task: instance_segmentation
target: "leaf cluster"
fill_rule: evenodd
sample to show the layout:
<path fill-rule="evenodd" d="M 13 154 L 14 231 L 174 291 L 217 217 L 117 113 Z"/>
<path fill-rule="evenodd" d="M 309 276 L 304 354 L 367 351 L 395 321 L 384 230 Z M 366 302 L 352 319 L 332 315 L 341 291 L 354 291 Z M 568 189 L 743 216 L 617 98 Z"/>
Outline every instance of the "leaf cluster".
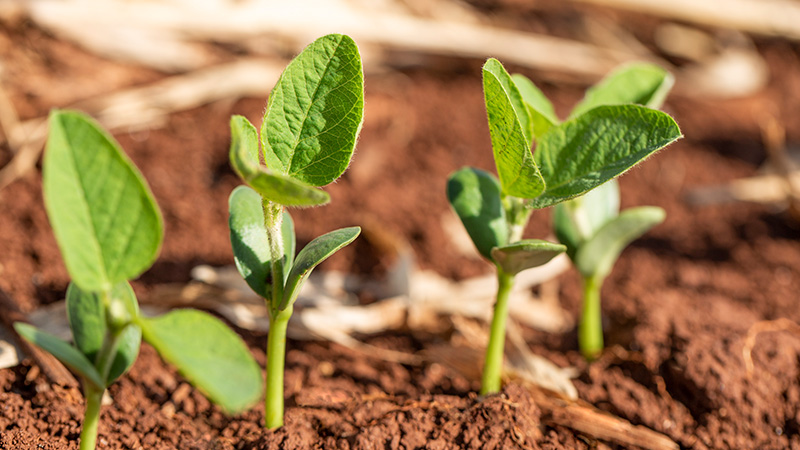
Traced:
<path fill-rule="evenodd" d="M 164 234 L 161 216 L 152 194 L 142 176 L 113 139 L 86 115 L 72 111 L 53 111 L 49 119 L 50 131 L 43 163 L 43 188 L 47 212 L 72 281 L 67 290 L 66 304 L 74 346 L 31 326 L 19 323 L 14 326 L 22 336 L 51 353 L 80 376 L 88 387 L 101 392 L 129 369 L 136 359 L 142 337 L 209 398 L 231 413 L 247 407 L 259 397 L 262 389 L 259 368 L 241 339 L 219 320 L 205 313 L 191 310 L 177 310 L 160 317 L 149 318 L 140 313 L 136 296 L 129 283 L 152 265 L 158 254 Z"/>
<path fill-rule="evenodd" d="M 357 46 L 349 36 L 333 34 L 318 39 L 301 52 L 286 68 L 270 94 L 259 137 L 255 127 L 243 116 L 234 116 L 231 120 L 231 136 L 230 159 L 232 167 L 247 185 L 236 188 L 229 199 L 231 241 L 237 267 L 249 286 L 259 295 L 270 300 L 270 310 L 273 315 L 285 310 L 293 304 L 304 281 L 315 267 L 334 253 L 353 241 L 361 231 L 358 227 L 340 229 L 314 239 L 295 257 L 296 238 L 292 219 L 285 207 L 302 207 L 322 205 L 330 201 L 329 194 L 318 188 L 338 179 L 349 165 L 363 121 L 363 71 Z M 273 279 L 275 260 L 279 260 L 284 279 Z"/>
<path fill-rule="evenodd" d="M 647 64 L 636 64 L 624 67 L 593 87 L 565 121 L 558 120 L 551 103 L 531 81 L 519 74 L 510 75 L 496 59 L 488 59 L 483 68 L 483 87 L 492 146 L 498 177 L 479 169 L 464 168 L 451 175 L 447 188 L 448 198 L 481 254 L 502 269 L 512 273 L 549 259 L 537 256 L 565 250 L 569 247 L 548 247 L 544 241 L 519 241 L 518 235 L 527 222 L 531 210 L 544 208 L 577 198 L 617 177 L 682 136 L 677 125 L 667 114 L 636 103 L 655 106 L 663 100 L 672 82 L 671 77 L 659 67 Z M 526 246 L 510 249 L 508 244 L 526 242 Z M 521 265 L 508 265 L 511 260 L 528 262 Z M 515 253 L 515 258 L 508 258 L 507 253 Z"/>

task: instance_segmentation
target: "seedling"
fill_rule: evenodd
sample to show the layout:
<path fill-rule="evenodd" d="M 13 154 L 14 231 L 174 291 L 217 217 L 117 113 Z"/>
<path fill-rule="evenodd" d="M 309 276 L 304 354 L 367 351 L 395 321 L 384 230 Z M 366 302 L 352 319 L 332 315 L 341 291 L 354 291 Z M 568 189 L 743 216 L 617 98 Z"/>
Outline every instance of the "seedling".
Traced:
<path fill-rule="evenodd" d="M 581 196 L 618 176 L 657 151 L 681 137 L 680 131 L 674 120 L 666 114 L 639 105 L 585 105 L 562 124 L 555 115 L 552 105 L 530 80 L 520 75 L 510 76 L 498 60 L 488 59 L 483 68 L 483 87 L 493 151 L 499 180 L 489 173 L 476 168 L 463 168 L 450 176 L 447 187 L 448 198 L 481 255 L 495 265 L 497 271 L 498 289 L 484 366 L 481 393 L 486 394 L 498 392 L 500 388 L 509 293 L 515 276 L 520 271 L 541 265 L 566 250 L 566 246 L 539 240 L 521 239 L 533 210 L 544 208 Z M 534 141 L 536 145 L 535 154 L 531 151 Z"/>
<path fill-rule="evenodd" d="M 15 328 L 21 336 L 51 353 L 81 378 L 86 402 L 85 416 L 80 439 L 80 450 L 95 449 L 102 396 L 105 389 L 130 368 L 137 357 L 142 337 L 210 399 L 230 413 L 241 411 L 253 403 L 261 394 L 262 386 L 259 367 L 242 340 L 218 319 L 196 310 L 176 310 L 159 317 L 149 318 L 140 314 L 136 297 L 128 282 L 153 265 L 163 238 L 162 218 L 154 199 L 142 176 L 115 141 L 87 116 L 72 111 L 53 111 L 49 119 L 50 130 L 43 165 L 43 188 L 47 212 L 68 271 L 72 279 L 67 291 L 66 307 L 75 346 L 26 324 L 16 323 Z"/>
<path fill-rule="evenodd" d="M 578 329 L 579 347 L 586 359 L 594 359 L 603 350 L 603 339 L 600 304 L 600 293 L 603 282 L 610 272 L 623 249 L 631 242 L 665 219 L 665 213 L 661 208 L 648 206 L 628 209 L 620 213 L 619 187 L 616 181 L 612 180 L 581 197 L 556 205 L 553 214 L 554 229 L 559 241 L 567 247 L 567 253 L 583 278 L 583 311 Z M 672 75 L 657 66 L 646 64 L 635 64 L 626 66 L 614 72 L 588 91 L 583 101 L 576 106 L 571 115 L 577 115 L 601 104 L 637 103 L 653 108 L 659 109 L 673 83 Z"/>
<path fill-rule="evenodd" d="M 355 239 L 361 231 L 359 227 L 339 229 L 312 240 L 295 258 L 295 238 L 293 222 L 285 207 L 305 207 L 326 204 L 331 197 L 319 188 L 339 178 L 349 165 L 362 124 L 364 97 L 362 64 L 357 46 L 349 36 L 331 34 L 318 39 L 302 51 L 286 68 L 270 94 L 262 124 L 260 140 L 255 127 L 244 117 L 234 116 L 231 121 L 232 142 L 230 149 L 231 166 L 248 186 L 236 187 L 229 200 L 231 242 L 237 268 L 250 287 L 266 301 L 270 324 L 267 347 L 265 426 L 271 429 L 282 426 L 284 405 L 283 381 L 287 325 L 302 285 L 316 266 Z"/>

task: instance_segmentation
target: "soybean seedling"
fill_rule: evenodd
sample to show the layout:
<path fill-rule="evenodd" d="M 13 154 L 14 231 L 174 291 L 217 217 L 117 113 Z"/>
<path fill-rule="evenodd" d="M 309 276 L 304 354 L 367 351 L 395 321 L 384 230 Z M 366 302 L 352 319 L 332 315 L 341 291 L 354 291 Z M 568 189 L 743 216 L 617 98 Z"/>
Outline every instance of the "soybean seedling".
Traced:
<path fill-rule="evenodd" d="M 161 214 L 142 176 L 113 139 L 88 117 L 78 112 L 53 111 L 49 119 L 49 134 L 43 165 L 43 188 L 47 213 L 71 279 L 66 298 L 67 314 L 75 346 L 26 324 L 16 323 L 15 328 L 21 336 L 51 353 L 81 378 L 86 404 L 85 416 L 80 437 L 80 450 L 95 449 L 102 396 L 105 389 L 130 368 L 137 357 L 142 337 L 204 394 L 228 412 L 239 412 L 258 399 L 262 389 L 260 369 L 242 340 L 219 320 L 208 314 L 193 310 L 176 310 L 159 317 L 149 318 L 140 314 L 136 297 L 128 282 L 150 267 L 157 256 L 164 235 Z"/>
<path fill-rule="evenodd" d="M 495 265 L 498 279 L 498 289 L 483 372 L 481 394 L 496 393 L 500 388 L 509 293 L 516 273 L 543 264 L 565 250 L 565 246 L 538 240 L 522 239 L 522 235 L 533 210 L 544 208 L 581 196 L 618 176 L 657 151 L 681 137 L 680 131 L 674 120 L 666 114 L 639 105 L 604 105 L 582 111 L 563 123 L 559 122 L 550 103 L 531 81 L 520 75 L 510 76 L 498 60 L 488 59 L 483 68 L 483 87 L 494 158 L 499 178 L 479 169 L 463 168 L 450 176 L 447 186 L 448 199 L 482 256 Z M 530 150 L 536 142 L 535 154 Z"/>
<path fill-rule="evenodd" d="M 594 359 L 603 350 L 603 334 L 601 318 L 600 293 L 604 279 L 608 276 L 623 249 L 631 242 L 665 219 L 665 213 L 662 208 L 647 206 L 628 209 L 620 213 L 620 198 L 618 182 L 612 180 L 581 197 L 556 205 L 553 214 L 554 230 L 560 242 L 567 246 L 567 253 L 581 275 L 583 283 L 583 310 L 578 329 L 579 347 L 586 359 Z M 649 64 L 631 64 L 617 70 L 588 90 L 586 96 L 574 109 L 571 115 L 578 115 L 602 104 L 638 103 L 653 108 L 659 109 L 673 83 L 673 77 L 660 67 Z"/>
<path fill-rule="evenodd" d="M 318 39 L 303 50 L 286 68 L 270 94 L 259 137 L 255 127 L 244 117 L 234 116 L 231 121 L 232 142 L 230 149 L 231 166 L 248 186 L 236 187 L 229 200 L 231 242 L 237 268 L 250 287 L 266 301 L 270 324 L 267 347 L 265 426 L 271 429 L 282 426 L 284 405 L 283 379 L 287 325 L 302 285 L 317 265 L 354 240 L 360 232 L 360 227 L 339 229 L 312 240 L 295 258 L 295 239 L 293 223 L 286 207 L 308 207 L 329 203 L 330 195 L 318 188 L 338 179 L 348 166 L 362 125 L 364 96 L 362 66 L 357 46 L 349 36 L 331 34 Z"/>

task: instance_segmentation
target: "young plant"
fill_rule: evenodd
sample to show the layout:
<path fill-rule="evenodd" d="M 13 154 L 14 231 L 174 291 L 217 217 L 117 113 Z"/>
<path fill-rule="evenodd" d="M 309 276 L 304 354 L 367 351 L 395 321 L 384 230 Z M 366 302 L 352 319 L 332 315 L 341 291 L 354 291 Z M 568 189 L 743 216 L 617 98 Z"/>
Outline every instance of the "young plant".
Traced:
<path fill-rule="evenodd" d="M 271 429 L 282 426 L 284 405 L 283 379 L 287 325 L 302 284 L 317 265 L 354 240 L 360 232 L 360 227 L 339 229 L 314 239 L 295 257 L 295 237 L 293 223 L 286 207 L 305 207 L 326 204 L 331 198 L 319 188 L 338 179 L 348 166 L 362 125 L 364 96 L 362 64 L 357 46 L 349 36 L 331 34 L 318 39 L 303 50 L 286 68 L 270 94 L 259 137 L 255 127 L 244 117 L 234 116 L 231 121 L 232 142 L 230 149 L 231 166 L 248 186 L 240 186 L 233 191 L 229 200 L 231 242 L 237 268 L 250 287 L 266 301 L 270 324 L 267 347 L 265 426 Z"/>
<path fill-rule="evenodd" d="M 617 181 L 612 180 L 581 197 L 556 205 L 553 214 L 554 229 L 559 241 L 567 247 L 567 252 L 583 279 L 583 311 L 578 329 L 579 347 L 586 359 L 594 359 L 603 350 L 603 338 L 600 308 L 600 292 L 604 280 L 611 271 L 622 250 L 631 242 L 665 219 L 665 213 L 661 208 L 648 206 L 628 209 L 620 213 L 619 187 Z M 577 105 L 570 116 L 574 116 L 602 104 L 638 103 L 655 109 L 660 108 L 673 83 L 673 77 L 660 67 L 648 64 L 632 64 L 619 69 L 588 90 L 584 100 Z"/>
<path fill-rule="evenodd" d="M 16 323 L 15 328 L 21 336 L 51 353 L 81 378 L 86 402 L 85 416 L 80 439 L 80 450 L 95 449 L 102 396 L 105 389 L 130 368 L 137 357 L 142 337 L 204 394 L 228 412 L 238 412 L 252 404 L 261 395 L 262 385 L 258 365 L 241 339 L 220 321 L 208 314 L 193 310 L 176 310 L 159 317 L 149 318 L 140 314 L 136 297 L 128 282 L 153 265 L 163 238 L 162 218 L 153 197 L 142 176 L 113 139 L 88 117 L 78 112 L 53 111 L 49 119 L 50 130 L 43 165 L 43 188 L 47 212 L 71 279 L 66 298 L 68 319 L 75 346 L 26 324 Z"/>
<path fill-rule="evenodd" d="M 500 388 L 509 293 L 516 273 L 543 264 L 565 250 L 567 246 L 521 238 L 533 210 L 544 208 L 581 196 L 618 176 L 657 151 L 681 137 L 677 124 L 667 114 L 637 105 L 606 105 L 594 107 L 587 105 L 563 123 L 558 120 L 550 103 L 531 81 L 520 75 L 510 76 L 496 59 L 488 59 L 483 68 L 483 87 L 493 152 L 499 179 L 484 171 L 472 168 L 463 168 L 450 176 L 447 187 L 448 198 L 481 255 L 494 264 L 497 270 L 498 290 L 484 366 L 481 394 L 496 393 Z M 536 142 L 535 154 L 531 149 Z"/>

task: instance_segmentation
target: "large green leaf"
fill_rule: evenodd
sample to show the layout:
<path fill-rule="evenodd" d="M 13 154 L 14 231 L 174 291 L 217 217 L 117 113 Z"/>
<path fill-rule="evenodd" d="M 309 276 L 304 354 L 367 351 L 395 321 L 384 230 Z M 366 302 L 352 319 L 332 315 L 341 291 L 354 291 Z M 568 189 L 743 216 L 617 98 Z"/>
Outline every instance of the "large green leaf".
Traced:
<path fill-rule="evenodd" d="M 100 389 L 105 387 L 98 372 L 88 358 L 76 348 L 56 337 L 27 324 L 16 322 L 14 328 L 20 336 L 51 354 L 73 371 Z"/>
<path fill-rule="evenodd" d="M 542 92 L 535 86 L 533 82 L 526 77 L 520 74 L 513 74 L 512 78 L 522 97 L 530 117 L 531 136 L 534 138 L 544 135 L 549 129 L 560 122 L 556 115 L 552 104 Z"/>
<path fill-rule="evenodd" d="M 571 113 L 570 118 L 576 117 L 597 106 L 633 103 L 656 109 L 660 108 L 674 82 L 674 77 L 668 72 L 659 66 L 648 63 L 632 63 L 619 68 L 604 78 L 601 82 L 587 90 L 585 97 L 580 103 L 576 105 Z"/>
<path fill-rule="evenodd" d="M 165 360 L 177 367 L 181 374 L 210 399 L 230 413 L 238 413 L 251 405 L 260 397 L 262 390 L 261 371 L 244 342 L 220 320 L 206 313 L 190 309 L 172 311 L 156 318 L 141 318 L 139 321 L 145 340 L 154 347 Z"/>
<path fill-rule="evenodd" d="M 491 252 L 492 258 L 501 269 L 506 273 L 511 275 L 515 275 L 523 270 L 540 266 L 548 262 L 556 256 L 562 253 L 566 250 L 566 246 L 541 240 L 525 239 L 506 246 L 493 248 Z"/>
<path fill-rule="evenodd" d="M 288 276 L 282 302 L 278 309 L 283 310 L 294 303 L 304 282 L 315 267 L 342 248 L 354 241 L 361 231 L 360 227 L 349 227 L 330 232 L 314 239 L 300 251 Z"/>
<path fill-rule="evenodd" d="M 66 296 L 67 317 L 71 328 L 75 345 L 90 361 L 95 362 L 108 330 L 105 306 L 100 293 L 82 291 L 76 284 L 70 283 Z M 121 333 L 118 350 L 106 381 L 106 387 L 128 370 L 134 363 L 138 355 L 141 339 L 141 331 L 138 326 L 132 324 L 125 327 Z M 138 314 L 138 304 L 134 293 L 128 282 L 121 282 L 113 287 L 108 301 L 119 302 L 130 315 L 131 320 Z"/>
<path fill-rule="evenodd" d="M 268 280 L 271 273 L 271 263 L 272 257 L 267 236 L 262 200 L 258 193 L 246 186 L 238 186 L 231 194 L 229 198 L 229 219 L 230 237 L 237 269 L 248 284 L 257 294 L 265 298 L 271 298 L 271 286 Z M 285 270 L 288 271 L 295 251 L 294 226 L 290 215 L 284 211 L 281 225 L 284 242 L 284 260 Z"/>
<path fill-rule="evenodd" d="M 298 207 L 322 205 L 330 201 L 330 195 L 319 189 L 285 175 L 274 172 L 260 165 L 258 154 L 258 138 L 256 129 L 247 119 L 241 116 L 233 116 L 231 120 L 231 136 L 230 160 L 233 168 L 244 181 L 264 198 L 285 206 L 294 206 Z"/>
<path fill-rule="evenodd" d="M 670 116 L 664 113 L 636 105 L 617 105 L 613 106 L 599 106 L 578 117 L 552 129 L 540 139 L 535 158 L 547 185 L 545 192 L 540 196 L 531 200 L 527 205 L 535 209 L 544 208 L 581 195 L 620 175 L 635 165 L 681 137 L 679 127 Z"/>
<path fill-rule="evenodd" d="M 43 187 L 48 215 L 68 270 L 73 281 L 87 291 L 107 291 L 119 282 L 135 278 L 152 265 L 158 253 L 163 234 L 162 220 L 154 199 L 142 176 L 112 138 L 103 131 L 93 120 L 81 113 L 70 111 L 53 111 L 49 117 L 50 131 L 43 163 Z"/>
<path fill-rule="evenodd" d="M 528 112 L 513 81 L 500 63 L 494 59 L 488 59 L 483 68 L 483 81 L 485 101 L 494 157 L 502 189 L 505 194 L 521 198 L 535 198 L 544 191 L 545 183 L 531 153 L 531 128 L 528 122 Z"/>
<path fill-rule="evenodd" d="M 616 218 L 608 222 L 590 239 L 578 249 L 575 259 L 575 264 L 578 270 L 585 276 L 604 278 L 609 274 L 620 254 L 628 244 L 665 219 L 665 211 L 659 207 L 645 206 L 625 210 Z"/>
<path fill-rule="evenodd" d="M 447 187 L 448 200 L 459 217 L 473 242 L 481 255 L 490 260 L 492 259 L 491 252 L 492 248 L 504 246 L 508 241 L 509 228 L 505 210 L 502 205 L 500 187 L 499 183 L 494 176 L 486 172 L 475 168 L 465 167 L 452 174 L 448 180 Z"/>
<path fill-rule="evenodd" d="M 347 35 L 331 34 L 318 39 L 307 47 L 288 65 L 270 95 L 261 135 L 266 165 L 271 170 L 314 186 L 323 186 L 337 179 L 348 166 L 362 125 L 364 100 L 363 71 L 357 46 Z"/>
<path fill-rule="evenodd" d="M 556 205 L 553 210 L 553 221 L 555 233 L 561 243 L 567 246 L 567 254 L 573 259 L 576 251 L 584 242 L 590 238 L 606 223 L 616 217 L 619 213 L 619 206 L 620 198 L 617 180 L 611 180 L 590 191 L 584 195 Z"/>

